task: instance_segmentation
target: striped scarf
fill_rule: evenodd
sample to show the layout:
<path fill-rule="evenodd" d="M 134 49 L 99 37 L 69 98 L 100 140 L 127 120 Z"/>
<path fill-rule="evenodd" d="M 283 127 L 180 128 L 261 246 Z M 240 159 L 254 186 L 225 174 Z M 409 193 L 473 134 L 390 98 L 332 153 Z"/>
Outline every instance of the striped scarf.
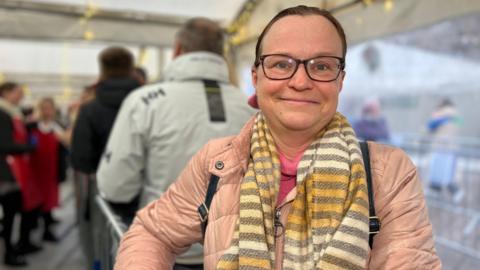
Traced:
<path fill-rule="evenodd" d="M 284 244 L 283 269 L 365 269 L 368 253 L 368 199 L 365 174 L 360 148 L 354 133 L 344 116 L 338 113 L 305 152 L 297 168 L 297 193 L 287 219 Z M 253 129 L 251 140 L 251 156 L 246 173 L 240 188 L 240 212 L 235 229 L 231 246 L 220 259 L 216 269 L 275 269 L 275 259 L 274 215 L 280 179 L 280 163 L 275 144 L 262 113 L 258 113 Z"/>

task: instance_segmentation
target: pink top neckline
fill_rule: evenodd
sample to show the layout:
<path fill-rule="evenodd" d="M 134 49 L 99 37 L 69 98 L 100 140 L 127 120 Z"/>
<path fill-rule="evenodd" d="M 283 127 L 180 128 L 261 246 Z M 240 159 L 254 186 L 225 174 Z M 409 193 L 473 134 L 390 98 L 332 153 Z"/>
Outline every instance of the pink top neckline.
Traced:
<path fill-rule="evenodd" d="M 280 161 L 281 171 L 281 176 L 280 183 L 279 192 L 277 200 L 277 205 L 280 205 L 288 194 L 296 185 L 297 166 L 303 156 L 303 152 L 300 153 L 292 159 L 287 158 L 282 152 L 278 151 Z"/>

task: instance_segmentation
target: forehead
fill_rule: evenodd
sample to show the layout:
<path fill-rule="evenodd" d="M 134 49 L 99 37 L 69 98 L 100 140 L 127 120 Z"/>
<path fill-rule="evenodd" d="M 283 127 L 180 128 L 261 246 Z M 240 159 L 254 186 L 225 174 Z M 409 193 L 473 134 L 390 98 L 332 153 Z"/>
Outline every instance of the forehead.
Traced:
<path fill-rule="evenodd" d="M 54 107 L 54 105 L 51 101 L 45 100 L 43 101 L 41 101 L 40 104 L 41 107 L 46 107 L 51 108 L 49 107 Z"/>
<path fill-rule="evenodd" d="M 295 15 L 291 15 L 280 19 L 274 23 L 266 34 L 262 43 L 262 54 L 281 53 L 290 54 L 297 57 L 309 57 L 317 55 L 321 55 L 342 56 L 342 41 L 333 23 L 324 17 L 319 15 L 309 15 L 305 16 Z"/>

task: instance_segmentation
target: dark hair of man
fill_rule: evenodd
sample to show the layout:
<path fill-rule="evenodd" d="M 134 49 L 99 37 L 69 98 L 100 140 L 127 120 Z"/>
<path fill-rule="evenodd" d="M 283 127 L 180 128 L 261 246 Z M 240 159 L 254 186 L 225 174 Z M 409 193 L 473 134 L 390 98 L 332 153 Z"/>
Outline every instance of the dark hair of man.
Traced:
<path fill-rule="evenodd" d="M 299 6 L 288 8 L 281 11 L 269 22 L 263 30 L 258 39 L 256 44 L 255 55 L 255 61 L 254 65 L 257 66 L 260 64 L 261 48 L 262 41 L 265 36 L 275 22 L 284 17 L 295 15 L 301 16 L 316 15 L 321 16 L 325 18 L 333 24 L 337 31 L 341 40 L 343 48 L 342 56 L 345 60 L 347 48 L 346 36 L 343 28 L 339 22 L 329 11 L 315 7 L 312 7 L 303 5 L 299 5 Z"/>
<path fill-rule="evenodd" d="M 0 85 L 0 97 L 2 97 L 6 94 L 5 93 L 9 92 L 13 90 L 19 86 L 17 83 L 11 82 L 5 82 Z"/>
<path fill-rule="evenodd" d="M 134 67 L 134 58 L 131 52 L 125 48 L 116 46 L 112 46 L 105 49 L 100 53 L 99 57 L 99 61 L 101 72 L 101 78 L 104 79 L 117 78 L 128 77 L 132 75 Z"/>
<path fill-rule="evenodd" d="M 177 40 L 180 44 L 185 52 L 205 51 L 214 53 L 223 56 L 224 35 L 223 31 L 219 25 L 213 21 L 206 18 L 193 18 L 186 22 L 186 24 L 181 28 L 177 34 Z"/>

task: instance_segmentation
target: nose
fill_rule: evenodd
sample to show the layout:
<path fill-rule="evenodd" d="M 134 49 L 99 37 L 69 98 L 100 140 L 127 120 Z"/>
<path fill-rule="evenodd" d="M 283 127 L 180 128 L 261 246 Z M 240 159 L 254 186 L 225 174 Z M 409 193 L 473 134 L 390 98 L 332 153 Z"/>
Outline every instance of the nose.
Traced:
<path fill-rule="evenodd" d="M 305 67 L 303 63 L 300 63 L 294 75 L 290 78 L 288 82 L 288 86 L 296 90 L 297 91 L 302 91 L 310 89 L 312 86 L 313 81 L 310 79 L 306 71 Z"/>

